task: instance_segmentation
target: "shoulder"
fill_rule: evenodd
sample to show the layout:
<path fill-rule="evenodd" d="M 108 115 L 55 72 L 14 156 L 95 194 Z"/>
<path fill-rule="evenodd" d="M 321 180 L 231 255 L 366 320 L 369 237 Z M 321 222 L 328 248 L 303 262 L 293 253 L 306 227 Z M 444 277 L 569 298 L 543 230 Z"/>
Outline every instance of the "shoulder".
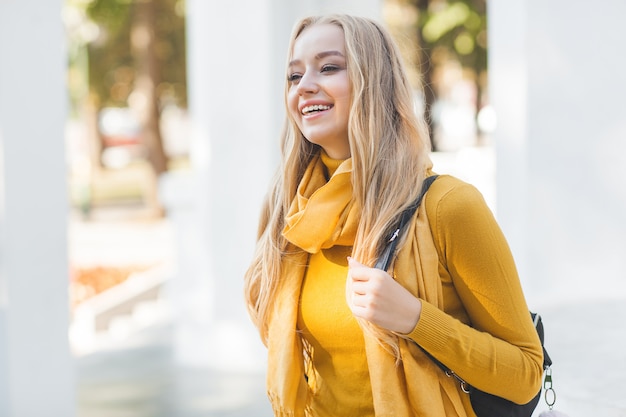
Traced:
<path fill-rule="evenodd" d="M 432 217 L 443 211 L 448 212 L 452 214 L 458 211 L 466 212 L 466 211 L 476 207 L 486 206 L 483 196 L 475 186 L 465 182 L 458 178 L 450 175 L 439 175 L 437 179 L 432 184 L 424 199 L 428 216 Z"/>
<path fill-rule="evenodd" d="M 480 191 L 474 186 L 450 175 L 440 175 L 431 186 L 425 197 L 424 203 L 432 235 L 440 248 L 447 244 L 461 240 L 470 240 L 488 230 L 492 230 L 497 224 L 493 214 Z"/>

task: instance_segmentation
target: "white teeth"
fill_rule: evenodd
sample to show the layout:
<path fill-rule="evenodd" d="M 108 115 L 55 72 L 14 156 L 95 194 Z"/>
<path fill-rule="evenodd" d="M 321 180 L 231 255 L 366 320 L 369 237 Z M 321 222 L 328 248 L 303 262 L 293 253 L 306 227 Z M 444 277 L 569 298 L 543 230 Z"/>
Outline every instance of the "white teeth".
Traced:
<path fill-rule="evenodd" d="M 331 108 L 331 106 L 325 105 L 310 105 L 312 106 L 307 106 L 302 109 L 302 113 L 305 114 L 315 111 L 318 111 L 327 110 Z"/>

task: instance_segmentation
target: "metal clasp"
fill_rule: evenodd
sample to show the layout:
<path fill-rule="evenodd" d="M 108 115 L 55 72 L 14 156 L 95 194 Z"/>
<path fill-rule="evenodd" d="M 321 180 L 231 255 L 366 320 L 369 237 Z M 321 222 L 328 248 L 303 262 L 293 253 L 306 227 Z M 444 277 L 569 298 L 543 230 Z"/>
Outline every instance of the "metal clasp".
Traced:
<path fill-rule="evenodd" d="M 471 386 L 464 380 L 456 374 L 452 371 L 452 370 L 448 369 L 445 372 L 446 376 L 456 378 L 460 385 L 461 390 L 465 393 L 469 394 Z"/>
<path fill-rule="evenodd" d="M 543 386 L 545 390 L 544 397 L 545 401 L 551 411 L 556 401 L 556 393 L 553 388 L 552 379 L 552 372 L 550 367 L 548 367 L 545 372 L 544 382 Z"/>
<path fill-rule="evenodd" d="M 399 236 L 400 230 L 399 228 L 395 230 L 395 231 L 389 240 L 388 243 L 393 241 Z"/>

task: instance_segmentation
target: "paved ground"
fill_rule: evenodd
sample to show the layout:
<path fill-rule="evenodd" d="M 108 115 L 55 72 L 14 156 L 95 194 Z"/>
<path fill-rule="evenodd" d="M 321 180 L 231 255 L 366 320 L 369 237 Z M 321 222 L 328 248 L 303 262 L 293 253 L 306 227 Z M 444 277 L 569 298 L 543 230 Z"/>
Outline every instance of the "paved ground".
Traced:
<path fill-rule="evenodd" d="M 161 325 L 134 336 L 142 339 L 142 343 L 126 342 L 135 347 L 115 349 L 96 353 L 78 359 L 78 417 L 265 417 L 272 415 L 265 396 L 263 373 L 227 373 L 204 369 L 183 368 L 175 365 L 169 339 L 170 327 Z"/>

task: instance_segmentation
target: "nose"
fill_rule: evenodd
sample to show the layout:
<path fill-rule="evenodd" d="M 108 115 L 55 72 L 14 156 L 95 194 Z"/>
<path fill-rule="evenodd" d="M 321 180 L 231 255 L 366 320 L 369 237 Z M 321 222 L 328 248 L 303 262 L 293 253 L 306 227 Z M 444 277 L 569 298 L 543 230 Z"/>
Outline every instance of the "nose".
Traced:
<path fill-rule="evenodd" d="M 307 71 L 302 76 L 298 84 L 297 90 L 299 95 L 314 93 L 319 90 L 319 85 L 315 76 L 315 75 Z"/>

